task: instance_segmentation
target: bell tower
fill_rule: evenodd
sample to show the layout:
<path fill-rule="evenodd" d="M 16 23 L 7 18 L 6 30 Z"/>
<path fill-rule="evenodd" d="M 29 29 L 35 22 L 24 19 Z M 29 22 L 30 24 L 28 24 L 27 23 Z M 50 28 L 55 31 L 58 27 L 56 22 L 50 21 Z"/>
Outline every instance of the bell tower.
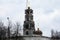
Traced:
<path fill-rule="evenodd" d="M 25 19 L 23 27 L 23 35 L 33 35 L 34 31 L 35 31 L 35 27 L 33 19 L 33 10 L 29 7 L 31 6 L 27 5 L 27 9 L 25 11 Z M 27 1 L 27 3 L 29 3 L 28 0 Z"/>

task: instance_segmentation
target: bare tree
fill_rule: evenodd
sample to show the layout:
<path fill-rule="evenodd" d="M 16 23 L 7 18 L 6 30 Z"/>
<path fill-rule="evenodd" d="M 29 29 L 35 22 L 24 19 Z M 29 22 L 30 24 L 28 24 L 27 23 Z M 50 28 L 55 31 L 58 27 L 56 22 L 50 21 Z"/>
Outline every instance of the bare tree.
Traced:
<path fill-rule="evenodd" d="M 59 39 L 60 40 L 60 32 L 52 30 L 51 32 L 51 36 L 52 40 L 56 40 Z"/>
<path fill-rule="evenodd" d="M 8 30 L 7 28 L 8 32 L 7 31 L 8 35 L 8 39 L 10 40 L 11 33 L 12 23 L 10 19 L 8 18 L 10 17 L 7 17 L 8 23 Z"/>
<path fill-rule="evenodd" d="M 3 22 L 1 20 L 0 23 L 0 40 L 4 40 L 6 37 L 6 29 Z"/>
<path fill-rule="evenodd" d="M 52 28 L 51 33 L 51 37 L 55 36 L 54 35 L 54 30 Z"/>

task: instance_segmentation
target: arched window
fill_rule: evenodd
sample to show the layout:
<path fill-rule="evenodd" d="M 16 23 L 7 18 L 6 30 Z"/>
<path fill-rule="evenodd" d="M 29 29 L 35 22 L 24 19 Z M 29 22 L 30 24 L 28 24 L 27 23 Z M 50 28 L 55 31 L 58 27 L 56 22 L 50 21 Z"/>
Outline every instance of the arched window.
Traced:
<path fill-rule="evenodd" d="M 26 33 L 27 36 L 29 34 L 27 30 Z"/>
<path fill-rule="evenodd" d="M 25 27 L 26 27 L 27 30 L 29 27 L 29 25 L 27 23 Z"/>

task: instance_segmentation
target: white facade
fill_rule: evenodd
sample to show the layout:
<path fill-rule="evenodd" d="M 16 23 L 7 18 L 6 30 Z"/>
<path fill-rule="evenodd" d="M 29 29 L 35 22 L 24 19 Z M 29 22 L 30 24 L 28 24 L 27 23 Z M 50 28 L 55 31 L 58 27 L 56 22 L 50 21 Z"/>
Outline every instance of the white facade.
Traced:
<path fill-rule="evenodd" d="M 23 36 L 24 40 L 51 40 L 50 37 L 40 36 Z"/>

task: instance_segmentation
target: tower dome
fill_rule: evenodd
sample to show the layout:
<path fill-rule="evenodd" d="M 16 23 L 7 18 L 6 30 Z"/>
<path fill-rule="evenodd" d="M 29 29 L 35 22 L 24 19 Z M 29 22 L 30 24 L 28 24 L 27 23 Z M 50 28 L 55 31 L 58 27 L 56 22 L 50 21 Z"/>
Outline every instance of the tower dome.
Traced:
<path fill-rule="evenodd" d="M 39 28 L 33 33 L 37 35 L 42 35 L 42 31 L 40 30 L 39 29 Z"/>

